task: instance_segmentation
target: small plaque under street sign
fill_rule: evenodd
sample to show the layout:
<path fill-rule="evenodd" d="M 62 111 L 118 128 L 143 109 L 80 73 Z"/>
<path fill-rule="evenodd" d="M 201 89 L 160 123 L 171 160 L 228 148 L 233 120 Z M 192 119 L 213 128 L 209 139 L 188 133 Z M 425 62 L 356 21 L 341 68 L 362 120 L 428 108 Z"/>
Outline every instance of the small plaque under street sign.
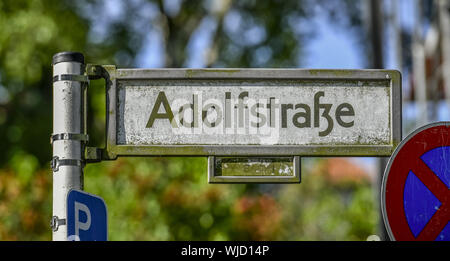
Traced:
<path fill-rule="evenodd" d="M 107 156 L 112 159 L 118 156 L 294 156 L 390 156 L 401 139 L 401 77 L 399 71 L 389 70 L 316 70 L 294 69 L 117 69 L 113 66 L 107 66 L 108 77 Z"/>
<path fill-rule="evenodd" d="M 222 157 L 210 156 L 208 159 L 208 183 L 272 183 L 300 183 L 301 179 L 300 168 L 300 156 L 288 157 Z"/>

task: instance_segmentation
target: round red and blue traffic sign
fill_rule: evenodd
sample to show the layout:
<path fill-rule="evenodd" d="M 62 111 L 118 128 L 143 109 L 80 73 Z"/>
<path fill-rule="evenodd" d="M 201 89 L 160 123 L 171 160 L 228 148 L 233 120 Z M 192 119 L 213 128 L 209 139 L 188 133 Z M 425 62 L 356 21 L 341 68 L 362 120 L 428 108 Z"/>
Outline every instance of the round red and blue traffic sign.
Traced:
<path fill-rule="evenodd" d="M 408 241 L 450 241 L 450 122 L 437 122 L 419 128 L 405 138 L 396 149 L 390 159 L 385 171 L 382 184 L 381 200 L 384 223 L 391 240 Z"/>

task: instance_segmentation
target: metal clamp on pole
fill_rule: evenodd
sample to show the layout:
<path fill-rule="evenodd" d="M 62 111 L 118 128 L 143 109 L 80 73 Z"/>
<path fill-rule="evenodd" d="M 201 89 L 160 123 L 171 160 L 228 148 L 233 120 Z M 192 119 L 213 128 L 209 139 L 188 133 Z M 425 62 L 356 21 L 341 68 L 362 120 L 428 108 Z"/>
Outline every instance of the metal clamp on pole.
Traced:
<path fill-rule="evenodd" d="M 60 75 L 55 75 L 53 78 L 53 82 L 62 81 L 73 81 L 84 82 L 88 82 L 88 76 L 84 75 L 68 74 L 58 74 Z"/>
<path fill-rule="evenodd" d="M 54 141 L 59 140 L 75 140 L 87 143 L 89 141 L 89 137 L 87 134 L 73 133 L 58 133 L 60 134 L 55 134 L 51 135 L 50 140 L 50 144 L 53 144 Z"/>
<path fill-rule="evenodd" d="M 59 171 L 59 167 L 62 166 L 73 166 L 84 167 L 85 164 L 83 160 L 75 159 L 59 159 L 59 157 L 55 156 L 52 158 L 51 165 L 53 172 L 55 172 Z"/>
<path fill-rule="evenodd" d="M 50 223 L 50 227 L 51 227 L 53 231 L 57 231 L 60 225 L 66 225 L 66 219 L 59 219 L 57 216 L 53 216 L 51 219 Z"/>

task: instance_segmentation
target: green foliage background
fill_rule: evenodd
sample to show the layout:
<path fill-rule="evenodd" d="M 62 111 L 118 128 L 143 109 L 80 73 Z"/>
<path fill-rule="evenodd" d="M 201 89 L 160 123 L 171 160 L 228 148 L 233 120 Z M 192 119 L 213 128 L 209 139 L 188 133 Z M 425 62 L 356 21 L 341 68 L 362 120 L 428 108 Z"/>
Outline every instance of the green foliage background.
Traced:
<path fill-rule="evenodd" d="M 187 47 L 198 26 L 207 19 L 216 23 L 216 29 L 211 38 L 211 47 L 205 66 L 216 67 L 297 67 L 304 51 L 302 45 L 314 32 L 310 29 L 293 26 L 294 22 L 314 15 L 314 5 L 321 4 L 335 11 L 347 12 L 348 21 L 343 22 L 344 26 L 358 27 L 357 6 L 350 1 L 343 1 L 343 7 L 334 10 L 328 1 L 181 1 L 178 12 L 171 11 L 166 2 L 138 0 L 121 5 L 122 15 L 109 20 L 104 13 L 109 1 L 2 0 L 0 7 L 0 240 L 51 240 L 50 220 L 52 201 L 52 175 L 49 165 L 52 150 L 48 140 L 52 130 L 52 109 L 51 58 L 57 52 L 70 50 L 83 52 L 88 63 L 115 64 L 122 68 L 135 66 L 139 53 L 148 43 L 148 28 L 158 30 L 162 35 L 164 50 L 164 67 L 184 67 L 191 54 Z M 370 181 L 337 183 L 331 182 L 323 169 L 326 159 L 303 159 L 302 183 L 285 185 L 207 185 L 206 158 L 120 158 L 116 161 L 90 164 L 85 168 L 85 190 L 103 197 L 109 208 L 109 240 L 365 240 L 370 234 L 377 234 L 378 214 Z M 105 90 L 101 81 L 94 81 L 89 90 L 89 133 L 93 140 L 92 145 L 102 146 L 105 116 Z M 231 13 L 240 17 L 241 25 L 233 31 L 227 30 L 224 20 Z M 264 31 L 264 38 L 257 40 L 243 37 L 256 27 Z"/>

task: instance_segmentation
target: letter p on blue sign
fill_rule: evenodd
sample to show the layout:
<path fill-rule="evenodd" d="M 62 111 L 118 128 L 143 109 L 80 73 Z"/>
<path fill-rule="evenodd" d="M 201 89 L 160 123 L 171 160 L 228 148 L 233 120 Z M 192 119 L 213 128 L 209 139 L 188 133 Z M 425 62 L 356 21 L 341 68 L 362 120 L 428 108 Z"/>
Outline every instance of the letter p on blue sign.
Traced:
<path fill-rule="evenodd" d="M 103 199 L 97 196 L 78 190 L 72 190 L 68 193 L 67 200 L 67 239 L 70 241 L 107 241 L 107 210 L 106 205 Z"/>

